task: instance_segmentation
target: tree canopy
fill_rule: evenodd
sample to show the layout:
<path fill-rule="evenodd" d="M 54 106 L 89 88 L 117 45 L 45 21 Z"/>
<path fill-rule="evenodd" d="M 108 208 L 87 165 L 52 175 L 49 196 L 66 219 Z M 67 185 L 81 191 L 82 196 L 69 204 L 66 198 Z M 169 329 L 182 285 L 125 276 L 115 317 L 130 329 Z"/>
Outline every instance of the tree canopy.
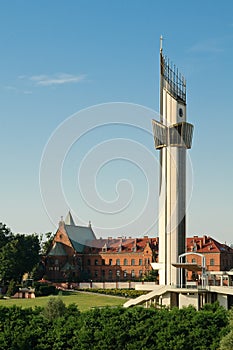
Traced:
<path fill-rule="evenodd" d="M 140 307 L 126 309 L 121 307 L 113 308 L 96 308 L 86 312 L 80 313 L 76 305 L 65 306 L 59 298 L 52 298 L 45 308 L 28 309 L 0 307 L 0 349 L 18 350 L 31 349 L 40 350 L 53 349 L 58 350 L 62 349 L 122 350 L 156 350 L 218 350 L 221 337 L 226 333 L 228 325 L 227 311 L 216 304 L 206 307 L 197 312 L 192 306 L 181 309 L 175 308 L 171 310 L 165 309 L 160 310 L 153 308 L 147 309 Z"/>
<path fill-rule="evenodd" d="M 40 244 L 38 236 L 35 234 L 28 235 L 20 234 L 13 235 L 6 225 L 0 223 L 0 280 L 1 284 L 8 284 L 12 280 L 17 282 L 21 282 L 24 273 L 28 272 L 30 273 L 35 265 L 39 262 L 39 258 Z"/>

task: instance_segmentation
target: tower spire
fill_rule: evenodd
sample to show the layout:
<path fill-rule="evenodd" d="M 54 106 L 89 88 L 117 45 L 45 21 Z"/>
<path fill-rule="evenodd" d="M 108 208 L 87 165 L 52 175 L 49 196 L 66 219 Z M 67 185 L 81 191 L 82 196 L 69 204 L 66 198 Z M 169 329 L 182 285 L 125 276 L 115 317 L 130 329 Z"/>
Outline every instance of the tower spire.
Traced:
<path fill-rule="evenodd" d="M 65 219 L 65 223 L 66 225 L 70 225 L 75 226 L 75 223 L 70 211 L 69 211 Z"/>
<path fill-rule="evenodd" d="M 162 34 L 160 37 L 160 53 L 162 53 L 163 47 L 162 48 L 163 40 L 164 40 Z"/>

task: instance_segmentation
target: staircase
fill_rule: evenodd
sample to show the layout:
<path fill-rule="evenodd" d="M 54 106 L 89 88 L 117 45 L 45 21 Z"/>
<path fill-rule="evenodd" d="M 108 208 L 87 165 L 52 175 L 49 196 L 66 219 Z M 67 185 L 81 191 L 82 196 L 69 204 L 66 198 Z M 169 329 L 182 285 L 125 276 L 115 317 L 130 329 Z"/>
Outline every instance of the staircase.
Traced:
<path fill-rule="evenodd" d="M 165 293 L 169 288 L 169 286 L 162 286 L 146 294 L 140 296 L 134 299 L 131 299 L 124 303 L 123 307 L 127 308 L 131 306 L 140 305 L 152 299 L 154 299 L 154 297 L 159 296 Z"/>

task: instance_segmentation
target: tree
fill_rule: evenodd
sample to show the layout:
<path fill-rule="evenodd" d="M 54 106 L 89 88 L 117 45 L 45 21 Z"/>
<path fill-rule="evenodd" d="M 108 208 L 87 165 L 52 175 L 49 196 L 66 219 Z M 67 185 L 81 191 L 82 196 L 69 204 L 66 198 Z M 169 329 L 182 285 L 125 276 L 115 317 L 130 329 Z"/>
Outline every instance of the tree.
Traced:
<path fill-rule="evenodd" d="M 232 350 L 233 348 L 233 309 L 232 309 L 228 312 L 229 326 L 229 333 L 228 333 L 221 339 L 220 346 L 220 350 Z"/>
<path fill-rule="evenodd" d="M 13 235 L 11 231 L 5 224 L 1 223 L 0 224 L 0 249 L 6 244 L 13 238 Z"/>
<path fill-rule="evenodd" d="M 157 281 L 158 279 L 158 271 L 156 270 L 150 270 L 149 272 L 145 274 L 144 279 L 144 281 Z"/>
<path fill-rule="evenodd" d="M 37 235 L 22 235 L 19 234 L 15 235 L 11 235 L 6 238 L 5 243 L 0 249 L 0 281 L 4 284 L 8 284 L 11 279 L 17 282 L 21 282 L 23 274 L 27 272 L 30 273 L 35 265 L 39 262 L 39 254 L 40 248 L 39 239 Z"/>
<path fill-rule="evenodd" d="M 44 241 L 43 239 L 43 235 L 40 236 L 41 252 L 42 255 L 46 255 L 47 254 L 53 240 L 54 236 L 55 235 L 51 232 L 46 232 L 48 233 L 45 233 L 46 240 Z"/>
<path fill-rule="evenodd" d="M 64 316 L 66 309 L 65 303 L 59 298 L 50 298 L 45 308 L 43 313 L 46 318 L 50 321 L 52 321 L 59 317 Z"/>

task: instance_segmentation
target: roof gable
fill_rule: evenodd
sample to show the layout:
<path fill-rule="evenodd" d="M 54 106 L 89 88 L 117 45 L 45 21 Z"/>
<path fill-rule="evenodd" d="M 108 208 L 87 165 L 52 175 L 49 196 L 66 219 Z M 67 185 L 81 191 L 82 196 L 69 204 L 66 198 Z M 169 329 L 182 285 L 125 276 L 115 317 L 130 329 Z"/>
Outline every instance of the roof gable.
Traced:
<path fill-rule="evenodd" d="M 72 245 L 77 252 L 83 252 L 84 250 L 85 245 L 87 245 L 87 241 L 97 240 L 96 239 L 95 235 L 91 227 L 87 227 L 71 225 L 66 225 L 65 223 L 64 227 L 67 234 L 72 244 Z"/>
<path fill-rule="evenodd" d="M 62 243 L 58 242 L 55 242 L 55 243 L 52 247 L 48 254 L 48 256 L 67 256 L 67 254 L 64 248 Z"/>

